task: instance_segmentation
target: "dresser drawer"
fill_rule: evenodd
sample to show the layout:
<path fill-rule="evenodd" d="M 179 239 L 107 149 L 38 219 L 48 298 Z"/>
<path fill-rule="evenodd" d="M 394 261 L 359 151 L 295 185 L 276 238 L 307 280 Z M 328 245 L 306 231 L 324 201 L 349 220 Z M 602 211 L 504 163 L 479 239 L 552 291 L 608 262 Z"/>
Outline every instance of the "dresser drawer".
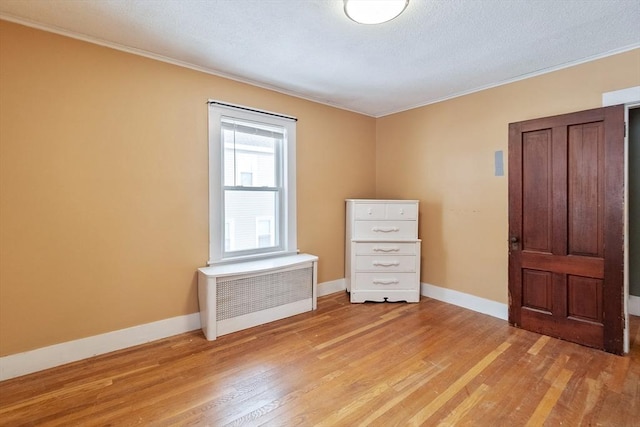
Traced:
<path fill-rule="evenodd" d="M 416 255 L 416 243 L 386 242 L 359 242 L 355 243 L 355 255 L 369 255 L 373 254 L 384 255 Z"/>
<path fill-rule="evenodd" d="M 384 220 L 386 215 L 386 205 L 382 203 L 359 203 L 354 205 L 354 218 L 357 220 Z"/>
<path fill-rule="evenodd" d="M 391 219 L 396 220 L 417 220 L 418 214 L 418 207 L 416 203 L 358 203 L 353 206 L 354 214 L 354 219 L 359 220 L 387 220 Z"/>
<path fill-rule="evenodd" d="M 356 256 L 355 267 L 357 272 L 365 271 L 376 272 L 411 272 L 416 271 L 416 257 L 411 255 L 399 256 L 389 256 L 385 255 L 381 256 L 373 255 L 364 255 L 362 256 Z"/>
<path fill-rule="evenodd" d="M 353 235 L 354 240 L 362 239 L 389 240 L 417 239 L 417 221 L 355 221 Z"/>
<path fill-rule="evenodd" d="M 395 203 L 391 204 L 388 204 L 386 208 L 386 215 L 385 219 L 392 220 L 417 220 L 418 214 L 418 207 L 416 203 L 410 204 L 400 204 Z"/>
<path fill-rule="evenodd" d="M 356 280 L 352 287 L 358 290 L 394 290 L 399 289 L 410 290 L 414 290 L 419 286 L 417 282 L 417 274 L 413 273 L 356 273 Z"/>

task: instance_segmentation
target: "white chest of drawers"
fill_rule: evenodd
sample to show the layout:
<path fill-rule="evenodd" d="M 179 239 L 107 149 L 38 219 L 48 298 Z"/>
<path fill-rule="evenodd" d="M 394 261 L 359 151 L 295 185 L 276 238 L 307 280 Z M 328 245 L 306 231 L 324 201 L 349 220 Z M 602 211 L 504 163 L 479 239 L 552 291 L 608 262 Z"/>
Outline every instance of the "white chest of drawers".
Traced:
<path fill-rule="evenodd" d="M 418 237 L 418 200 L 409 200 L 346 199 L 346 222 L 345 273 L 346 285 L 352 303 L 360 303 L 366 301 L 397 301 L 418 302 L 420 297 L 420 241 Z"/>

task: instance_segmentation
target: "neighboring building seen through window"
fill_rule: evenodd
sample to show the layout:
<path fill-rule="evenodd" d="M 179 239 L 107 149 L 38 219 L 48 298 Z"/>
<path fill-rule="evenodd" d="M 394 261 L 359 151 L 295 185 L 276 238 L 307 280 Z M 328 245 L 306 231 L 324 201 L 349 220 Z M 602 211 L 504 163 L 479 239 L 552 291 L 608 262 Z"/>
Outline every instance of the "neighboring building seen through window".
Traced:
<path fill-rule="evenodd" d="M 273 217 L 266 218 L 262 217 L 258 217 L 256 220 L 256 237 L 257 247 L 261 248 L 266 247 L 274 246 L 275 242 L 275 233 L 273 227 Z"/>
<path fill-rule="evenodd" d="M 270 221 L 256 219 L 267 217 L 274 218 L 282 200 L 282 187 L 278 165 L 282 164 L 282 148 L 285 131 L 282 127 L 273 127 L 255 123 L 250 123 L 224 117 L 222 121 L 222 135 L 224 150 L 224 162 L 223 166 L 224 180 L 224 212 L 225 220 L 232 220 L 235 225 L 234 236 L 225 235 L 225 239 L 234 240 L 235 244 L 234 251 L 252 251 L 256 249 L 279 245 L 279 238 L 270 234 Z"/>
<path fill-rule="evenodd" d="M 214 104 L 210 105 L 210 200 L 211 220 L 210 229 L 211 263 L 231 261 L 250 257 L 291 253 L 295 251 L 295 120 Z"/>

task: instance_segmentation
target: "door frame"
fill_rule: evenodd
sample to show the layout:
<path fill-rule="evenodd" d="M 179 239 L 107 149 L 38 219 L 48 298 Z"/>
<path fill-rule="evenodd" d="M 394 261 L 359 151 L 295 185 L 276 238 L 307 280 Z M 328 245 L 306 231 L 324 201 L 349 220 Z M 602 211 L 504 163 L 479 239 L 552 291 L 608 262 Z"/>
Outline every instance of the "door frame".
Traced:
<path fill-rule="evenodd" d="M 624 140 L 624 222 L 624 287 L 623 310 L 624 321 L 623 340 L 623 352 L 628 353 L 630 349 L 629 332 L 629 227 L 629 192 L 628 188 L 629 182 L 629 109 L 632 108 L 640 107 L 640 86 L 635 86 L 611 92 L 602 93 L 602 107 L 624 104 L 625 135 Z"/>

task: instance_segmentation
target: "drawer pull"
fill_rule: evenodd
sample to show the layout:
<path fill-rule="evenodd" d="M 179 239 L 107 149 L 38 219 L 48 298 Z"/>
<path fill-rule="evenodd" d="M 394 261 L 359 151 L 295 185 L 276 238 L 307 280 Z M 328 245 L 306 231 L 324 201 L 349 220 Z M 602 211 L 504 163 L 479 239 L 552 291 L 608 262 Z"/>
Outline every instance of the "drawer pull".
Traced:
<path fill-rule="evenodd" d="M 374 232 L 385 232 L 383 233 L 392 232 L 398 232 L 400 228 L 396 227 L 373 227 L 372 230 Z"/>
<path fill-rule="evenodd" d="M 373 261 L 373 266 L 390 267 L 395 266 L 399 266 L 401 262 L 397 261 L 384 262 L 382 261 Z"/>
<path fill-rule="evenodd" d="M 390 279 L 386 280 L 380 279 L 373 279 L 373 284 L 386 285 L 400 284 L 398 279 Z"/>
<path fill-rule="evenodd" d="M 396 246 L 390 247 L 392 246 L 386 247 L 379 247 L 375 246 L 377 247 L 373 247 L 373 251 L 376 252 L 397 252 L 401 249 L 397 246 Z"/>

